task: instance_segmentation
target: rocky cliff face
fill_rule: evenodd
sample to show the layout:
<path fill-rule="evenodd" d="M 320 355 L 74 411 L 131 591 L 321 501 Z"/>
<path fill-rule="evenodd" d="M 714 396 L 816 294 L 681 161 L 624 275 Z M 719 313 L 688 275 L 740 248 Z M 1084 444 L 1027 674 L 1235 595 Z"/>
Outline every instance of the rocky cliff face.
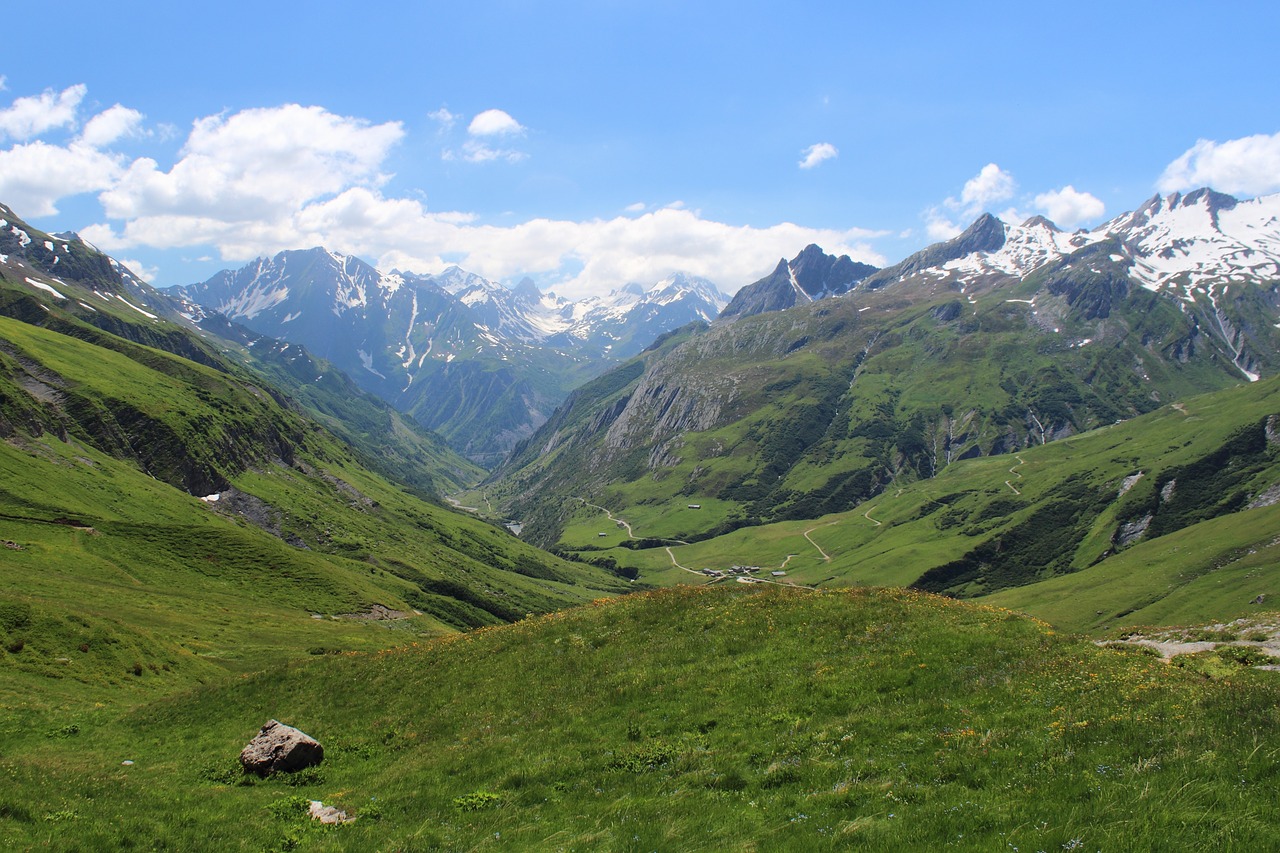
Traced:
<path fill-rule="evenodd" d="M 829 256 L 817 245 L 809 245 L 795 258 L 790 261 L 782 259 L 771 274 L 741 289 L 720 315 L 721 320 L 726 320 L 790 308 L 795 305 L 842 294 L 876 271 L 875 267 L 851 260 L 848 256 Z"/>

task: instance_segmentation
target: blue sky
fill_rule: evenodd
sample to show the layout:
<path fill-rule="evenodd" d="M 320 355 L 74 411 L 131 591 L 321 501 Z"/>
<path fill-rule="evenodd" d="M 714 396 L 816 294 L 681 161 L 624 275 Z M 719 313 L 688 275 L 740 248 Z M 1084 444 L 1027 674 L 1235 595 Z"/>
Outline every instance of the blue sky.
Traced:
<path fill-rule="evenodd" d="M 1280 17 L 1274 3 L 1028 3 L 588 2 L 160 3 L 69 0 L 9 30 L 0 63 L 0 201 L 45 230 L 77 230 L 162 286 L 194 282 L 263 253 L 320 244 L 390 267 L 430 273 L 452 263 L 511 284 L 526 274 L 563 295 L 579 296 L 683 270 L 707 276 L 731 292 L 812 242 L 882 265 L 955 231 L 984 210 L 1012 218 L 1044 212 L 1067 227 L 1089 227 L 1135 207 L 1154 193 L 1208 184 L 1244 196 L 1280 191 L 1280 104 L 1272 43 Z"/>

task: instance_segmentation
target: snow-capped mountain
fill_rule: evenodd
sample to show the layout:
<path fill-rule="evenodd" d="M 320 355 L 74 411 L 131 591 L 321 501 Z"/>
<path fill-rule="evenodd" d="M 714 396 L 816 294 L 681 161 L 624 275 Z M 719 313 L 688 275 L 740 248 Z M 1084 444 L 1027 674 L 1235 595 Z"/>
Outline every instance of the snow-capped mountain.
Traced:
<path fill-rule="evenodd" d="M 691 322 L 712 320 L 728 300 L 710 281 L 677 274 L 648 288 L 630 286 L 603 297 L 575 303 L 541 291 L 528 279 L 512 289 L 454 266 L 433 277 L 400 271 L 384 273 L 357 258 L 317 248 L 258 259 L 238 270 L 223 271 L 203 283 L 174 289 L 188 304 L 188 314 L 194 321 L 202 311 L 216 311 L 261 333 L 300 343 L 350 373 L 360 384 L 435 429 L 478 462 L 490 463 L 535 428 L 578 382 L 647 346 L 657 335 Z"/>
<path fill-rule="evenodd" d="M 1181 310 L 1195 318 L 1199 331 L 1218 341 L 1242 374 L 1253 380 L 1265 371 L 1280 369 L 1275 327 L 1280 320 L 1280 194 L 1243 201 L 1205 188 L 1189 193 L 1153 197 L 1142 206 L 1090 230 L 1067 233 L 1040 216 L 1015 226 L 986 214 L 957 238 L 928 248 L 859 282 L 851 291 L 856 298 L 872 293 L 959 292 L 972 304 L 984 294 L 1018 281 L 1041 287 L 1024 287 L 1013 301 L 1025 303 L 1052 328 L 1052 300 L 1086 298 L 1099 303 L 1091 310 L 1103 318 L 1109 304 L 1135 286 L 1179 301 Z"/>
<path fill-rule="evenodd" d="M 1189 299 L 1202 285 L 1280 279 L 1280 194 L 1242 201 L 1206 188 L 1183 195 L 1155 196 L 1135 211 L 1123 214 L 1089 231 L 1065 232 L 1043 217 L 1036 216 L 1019 225 L 1006 224 L 987 213 L 957 238 L 926 249 L 861 281 L 859 288 L 867 291 L 926 275 L 940 281 L 980 282 L 989 277 L 996 281 L 1011 276 L 1022 277 L 1098 242 L 1111 240 L 1120 244 L 1113 260 L 1127 264 L 1133 278 L 1151 291 L 1173 291 Z"/>
<path fill-rule="evenodd" d="M 676 273 L 645 288 L 635 284 L 618 289 L 603 297 L 592 297 L 565 306 L 560 312 L 566 323 L 554 340 L 570 340 L 587 349 L 614 358 L 625 358 L 637 353 L 660 335 L 691 322 L 712 322 L 730 300 L 711 280 L 682 273 Z"/>

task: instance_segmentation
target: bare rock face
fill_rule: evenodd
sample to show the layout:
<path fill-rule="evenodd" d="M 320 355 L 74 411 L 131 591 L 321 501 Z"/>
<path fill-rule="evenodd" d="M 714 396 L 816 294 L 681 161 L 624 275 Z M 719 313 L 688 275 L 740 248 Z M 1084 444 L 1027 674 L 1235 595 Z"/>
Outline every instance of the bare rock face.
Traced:
<path fill-rule="evenodd" d="M 302 731 L 270 719 L 240 753 L 240 762 L 245 771 L 265 775 L 277 772 L 292 772 L 319 764 L 323 759 L 323 748 L 320 743 Z"/>

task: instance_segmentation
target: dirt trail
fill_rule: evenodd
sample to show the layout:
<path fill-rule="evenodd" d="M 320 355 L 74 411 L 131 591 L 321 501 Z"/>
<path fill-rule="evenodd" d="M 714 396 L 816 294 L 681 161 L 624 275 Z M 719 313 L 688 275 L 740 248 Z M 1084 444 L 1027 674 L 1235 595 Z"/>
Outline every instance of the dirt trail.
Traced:
<path fill-rule="evenodd" d="M 1014 457 L 1018 460 L 1018 464 L 1010 468 L 1009 472 L 1019 479 L 1023 479 L 1023 475 L 1019 472 L 1016 469 L 1026 464 L 1019 454 Z M 1010 480 L 1006 480 L 1005 483 L 1016 495 L 1022 495 L 1021 491 L 1014 486 Z"/>
<path fill-rule="evenodd" d="M 623 527 L 626 531 L 630 539 L 636 539 L 630 524 L 624 520 L 615 517 L 609 510 L 604 507 L 591 503 L 580 497 L 575 498 L 580 501 L 586 506 L 597 509 L 605 513 L 608 518 L 617 525 Z"/>

